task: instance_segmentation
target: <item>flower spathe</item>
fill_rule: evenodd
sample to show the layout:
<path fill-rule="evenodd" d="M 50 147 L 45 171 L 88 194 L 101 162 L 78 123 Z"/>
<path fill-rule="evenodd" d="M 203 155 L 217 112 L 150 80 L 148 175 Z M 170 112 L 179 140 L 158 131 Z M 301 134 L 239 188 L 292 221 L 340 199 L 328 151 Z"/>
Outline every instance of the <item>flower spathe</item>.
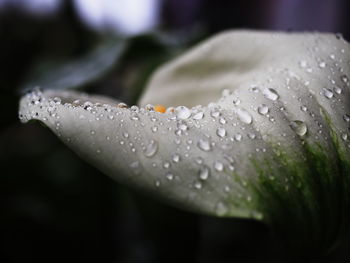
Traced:
<path fill-rule="evenodd" d="M 141 108 L 134 106 L 128 108 L 116 101 L 73 92 L 35 91 L 24 96 L 20 103 L 20 117 L 23 122 L 36 118 L 43 122 L 51 129 L 71 148 L 83 158 L 117 180 L 157 195 L 181 207 L 203 213 L 221 216 L 252 218 L 269 223 L 293 247 L 300 245 L 316 251 L 327 251 L 333 246 L 346 227 L 349 217 L 350 176 L 349 171 L 350 144 L 349 129 L 350 121 L 349 44 L 341 38 L 332 34 L 280 33 L 233 31 L 215 36 L 157 71 L 152 78 L 140 102 Z M 173 110 L 162 113 L 153 110 L 147 103 L 175 106 Z M 304 240 L 298 244 L 293 243 L 297 239 Z"/>

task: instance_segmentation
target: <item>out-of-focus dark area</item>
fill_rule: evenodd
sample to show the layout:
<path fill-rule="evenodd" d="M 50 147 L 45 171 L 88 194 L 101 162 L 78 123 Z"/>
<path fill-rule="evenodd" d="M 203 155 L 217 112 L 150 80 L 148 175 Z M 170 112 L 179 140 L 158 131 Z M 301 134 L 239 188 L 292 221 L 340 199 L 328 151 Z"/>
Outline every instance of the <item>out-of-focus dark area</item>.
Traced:
<path fill-rule="evenodd" d="M 74 88 L 116 97 L 130 104 L 134 104 L 154 69 L 204 38 L 226 29 L 255 29 L 301 31 L 322 31 L 342 33 L 345 39 L 350 39 L 349 0 L 249 0 L 243 1 L 221 0 L 51 0 L 0 0 L 0 238 L 0 262 L 148 262 L 223 262 L 282 262 L 279 245 L 265 226 L 259 223 L 241 220 L 212 218 L 184 212 L 147 198 L 117 183 L 82 161 L 59 141 L 49 130 L 38 123 L 20 124 L 17 114 L 18 102 L 23 90 L 39 85 L 43 88 Z M 326 262 L 350 262 L 349 248 L 350 238 L 346 242 L 332 252 Z"/>

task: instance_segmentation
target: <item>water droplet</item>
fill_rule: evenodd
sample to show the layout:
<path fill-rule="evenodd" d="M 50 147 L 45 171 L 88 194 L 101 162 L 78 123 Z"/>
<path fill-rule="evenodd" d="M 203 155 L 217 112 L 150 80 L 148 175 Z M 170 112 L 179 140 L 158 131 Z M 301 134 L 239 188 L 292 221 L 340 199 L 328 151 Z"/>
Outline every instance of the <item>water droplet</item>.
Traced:
<path fill-rule="evenodd" d="M 301 111 L 306 112 L 307 111 L 307 107 L 306 106 L 302 106 L 300 107 Z"/>
<path fill-rule="evenodd" d="M 206 166 L 202 167 L 199 171 L 199 177 L 201 180 L 205 180 L 208 179 L 208 178 L 210 174 L 210 169 L 207 167 Z"/>
<path fill-rule="evenodd" d="M 345 75 L 343 75 L 339 78 L 341 78 L 342 82 L 347 83 L 349 82 L 349 80 L 347 76 Z"/>
<path fill-rule="evenodd" d="M 306 124 L 303 121 L 297 120 L 290 122 L 290 126 L 294 132 L 300 136 L 304 136 L 307 132 L 307 128 Z"/>
<path fill-rule="evenodd" d="M 91 130 L 90 132 L 92 136 L 93 135 L 96 133 L 95 130 Z"/>
<path fill-rule="evenodd" d="M 183 131 L 185 131 L 189 128 L 188 127 L 185 123 L 182 123 L 178 125 L 178 128 Z"/>
<path fill-rule="evenodd" d="M 164 168 L 167 169 L 170 167 L 170 163 L 168 162 L 164 162 L 163 165 Z"/>
<path fill-rule="evenodd" d="M 220 116 L 220 112 L 216 110 L 212 110 L 214 111 L 211 111 L 211 116 L 214 118 L 216 118 Z"/>
<path fill-rule="evenodd" d="M 221 117 L 219 121 L 221 125 L 222 124 L 225 124 L 226 123 L 226 119 L 222 117 Z"/>
<path fill-rule="evenodd" d="M 218 202 L 215 209 L 217 215 L 220 216 L 224 216 L 228 211 L 227 206 L 221 202 Z"/>
<path fill-rule="evenodd" d="M 326 63 L 323 61 L 322 61 L 318 64 L 320 68 L 325 68 L 326 67 Z"/>
<path fill-rule="evenodd" d="M 197 146 L 200 147 L 198 148 L 204 151 L 209 151 L 211 150 L 211 146 L 209 141 L 208 140 L 200 139 L 198 142 Z"/>
<path fill-rule="evenodd" d="M 196 163 L 201 164 L 203 163 L 203 159 L 201 157 L 197 157 L 196 159 Z"/>
<path fill-rule="evenodd" d="M 220 172 L 223 171 L 224 167 L 223 163 L 219 162 L 220 161 L 215 161 L 214 166 L 215 170 Z"/>
<path fill-rule="evenodd" d="M 264 115 L 268 113 L 269 111 L 269 109 L 267 105 L 263 104 L 259 106 L 258 109 L 258 113 L 262 115 Z"/>
<path fill-rule="evenodd" d="M 191 110 L 184 106 L 180 106 L 175 109 L 177 118 L 180 119 L 188 119 L 191 115 Z"/>
<path fill-rule="evenodd" d="M 119 108 L 127 108 L 127 104 L 123 103 L 118 103 L 117 106 Z"/>
<path fill-rule="evenodd" d="M 169 173 L 167 173 L 166 176 L 167 179 L 171 181 L 172 179 L 173 181 L 174 175 L 170 173 Z"/>
<path fill-rule="evenodd" d="M 152 132 L 157 132 L 158 128 L 157 126 L 154 126 L 150 129 L 152 129 Z"/>
<path fill-rule="evenodd" d="M 279 97 L 279 96 L 276 90 L 269 88 L 265 88 L 263 91 L 263 95 L 268 99 L 273 100 L 271 101 L 276 101 Z"/>
<path fill-rule="evenodd" d="M 235 134 L 234 139 L 237 141 L 241 141 L 242 139 L 242 135 L 238 133 L 239 134 Z"/>
<path fill-rule="evenodd" d="M 137 113 L 133 113 L 131 116 L 131 120 L 137 121 L 138 119 L 139 121 L 139 115 L 138 117 Z"/>
<path fill-rule="evenodd" d="M 238 116 L 239 119 L 243 122 L 247 124 L 251 124 L 252 122 L 252 116 L 245 110 L 241 109 L 237 109 L 236 112 Z"/>
<path fill-rule="evenodd" d="M 193 119 L 198 120 L 202 119 L 204 117 L 204 113 L 202 112 L 198 112 L 193 115 Z"/>
<path fill-rule="evenodd" d="M 253 139 L 257 138 L 255 137 L 257 136 L 253 133 L 248 133 L 248 138 Z"/>
<path fill-rule="evenodd" d="M 152 140 L 151 140 L 149 144 L 145 147 L 144 151 L 144 155 L 147 157 L 151 157 L 155 155 L 158 149 L 158 143 L 156 141 Z"/>
<path fill-rule="evenodd" d="M 196 189 L 201 189 L 202 187 L 202 183 L 200 182 L 196 182 L 195 181 L 194 186 Z"/>
<path fill-rule="evenodd" d="M 239 98 L 235 97 L 234 99 L 233 97 L 233 104 L 237 106 L 238 105 L 242 102 L 241 101 Z"/>
<path fill-rule="evenodd" d="M 336 85 L 333 89 L 335 93 L 340 94 L 342 93 L 342 89 L 339 87 L 337 86 Z"/>
<path fill-rule="evenodd" d="M 145 107 L 146 110 L 149 111 L 154 111 L 154 106 L 151 104 L 147 104 Z"/>
<path fill-rule="evenodd" d="M 343 115 L 343 120 L 347 122 L 350 122 L 350 115 L 346 114 Z"/>
<path fill-rule="evenodd" d="M 174 154 L 172 157 L 173 162 L 178 163 L 180 160 L 180 155 L 178 154 Z"/>
<path fill-rule="evenodd" d="M 334 96 L 333 92 L 329 89 L 328 88 L 324 88 L 323 91 L 323 95 L 327 98 L 329 99 L 333 97 Z"/>
<path fill-rule="evenodd" d="M 344 141 L 346 141 L 348 139 L 348 135 L 345 133 L 344 132 L 341 136 Z"/>
<path fill-rule="evenodd" d="M 249 90 L 252 92 L 257 93 L 259 92 L 259 88 L 256 86 L 252 86 Z"/>
<path fill-rule="evenodd" d="M 138 111 L 139 113 L 139 107 L 135 105 L 134 105 L 130 107 L 130 110 L 137 113 Z"/>
<path fill-rule="evenodd" d="M 123 137 L 128 138 L 129 136 L 130 135 L 126 132 L 124 132 L 123 135 Z"/>
<path fill-rule="evenodd" d="M 222 138 L 226 135 L 226 130 L 224 128 L 220 127 L 219 127 L 216 132 L 217 135 Z"/>
<path fill-rule="evenodd" d="M 157 180 L 155 182 L 155 186 L 158 187 L 159 187 L 161 183 L 159 182 L 161 181 Z"/>

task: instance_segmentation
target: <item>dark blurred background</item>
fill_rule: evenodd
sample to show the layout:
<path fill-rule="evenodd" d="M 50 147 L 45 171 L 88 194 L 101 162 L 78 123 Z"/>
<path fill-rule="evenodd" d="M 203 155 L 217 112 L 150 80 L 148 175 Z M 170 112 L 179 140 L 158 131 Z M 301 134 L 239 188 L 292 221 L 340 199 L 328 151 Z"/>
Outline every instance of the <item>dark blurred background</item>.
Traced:
<path fill-rule="evenodd" d="M 203 39 L 223 30 L 240 28 L 253 29 L 300 31 L 322 31 L 342 33 L 345 39 L 350 39 L 349 0 L 250 0 L 244 1 L 220 0 L 0 0 L 0 229 L 0 262 L 218 262 L 283 262 L 281 249 L 267 227 L 259 223 L 234 219 L 222 219 L 200 216 L 169 207 L 120 185 L 79 159 L 56 138 L 49 130 L 38 123 L 20 124 L 17 115 L 18 102 L 23 91 L 39 85 L 43 88 L 72 88 L 114 96 L 130 104 L 136 103 L 149 76 L 158 66 Z M 326 262 L 350 262 L 349 239 L 330 255 Z"/>

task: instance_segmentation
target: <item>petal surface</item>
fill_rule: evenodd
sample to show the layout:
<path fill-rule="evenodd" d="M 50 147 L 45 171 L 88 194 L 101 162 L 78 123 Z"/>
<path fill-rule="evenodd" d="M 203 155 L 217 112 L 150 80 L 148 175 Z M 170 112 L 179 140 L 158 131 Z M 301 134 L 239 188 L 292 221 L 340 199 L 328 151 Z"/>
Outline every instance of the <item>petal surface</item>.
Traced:
<path fill-rule="evenodd" d="M 135 106 L 130 108 L 106 98 L 94 97 L 72 92 L 35 91 L 23 97 L 20 103 L 20 118 L 25 122 L 32 119 L 37 119 L 43 122 L 51 129 L 70 147 L 85 159 L 117 180 L 160 196 L 176 205 L 203 213 L 224 216 L 252 218 L 267 222 L 291 242 L 290 246 L 305 246 L 316 251 L 327 251 L 333 246 L 346 227 L 349 220 L 349 194 L 350 176 L 349 172 L 350 142 L 348 138 L 350 121 L 349 44 L 339 37 L 328 34 L 294 34 L 236 31 L 221 34 L 201 44 L 155 73 L 140 103 L 143 107 L 148 103 L 169 105 L 185 105 L 163 114 L 153 111 L 151 107 L 139 108 Z M 296 245 L 295 240 L 304 240 Z"/>

